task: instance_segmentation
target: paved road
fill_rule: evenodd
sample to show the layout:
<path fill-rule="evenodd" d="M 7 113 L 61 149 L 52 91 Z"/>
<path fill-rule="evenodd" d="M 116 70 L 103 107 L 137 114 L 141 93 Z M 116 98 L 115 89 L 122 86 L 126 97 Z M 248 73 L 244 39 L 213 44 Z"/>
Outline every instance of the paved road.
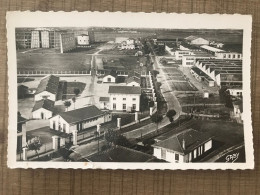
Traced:
<path fill-rule="evenodd" d="M 162 83 L 161 84 L 161 90 L 162 94 L 166 101 L 168 110 L 173 109 L 176 111 L 176 116 L 175 114 L 174 120 L 177 120 L 181 114 L 182 109 L 178 100 L 174 94 L 174 93 L 168 82 L 169 82 L 166 78 L 164 71 L 163 72 L 162 67 L 158 61 L 158 57 L 156 55 L 152 55 L 151 57 L 153 62 L 154 69 L 159 71 L 159 73 L 157 76 L 157 81 Z M 147 125 L 129 132 L 122 134 L 128 138 L 138 138 L 142 136 L 140 135 L 145 135 L 153 132 L 157 130 L 157 125 L 153 123 Z M 164 116 L 164 117 L 160 124 L 159 122 L 158 129 L 164 127 L 170 123 L 168 118 Z"/>

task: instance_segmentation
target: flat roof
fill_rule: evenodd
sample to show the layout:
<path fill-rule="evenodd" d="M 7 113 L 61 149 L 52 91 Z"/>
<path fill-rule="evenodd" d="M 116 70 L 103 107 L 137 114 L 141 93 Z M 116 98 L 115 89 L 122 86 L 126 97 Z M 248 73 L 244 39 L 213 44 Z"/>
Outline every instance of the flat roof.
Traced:
<path fill-rule="evenodd" d="M 217 48 L 206 45 L 204 45 L 200 46 L 200 47 L 209 51 L 216 52 L 225 52 L 225 51 Z"/>

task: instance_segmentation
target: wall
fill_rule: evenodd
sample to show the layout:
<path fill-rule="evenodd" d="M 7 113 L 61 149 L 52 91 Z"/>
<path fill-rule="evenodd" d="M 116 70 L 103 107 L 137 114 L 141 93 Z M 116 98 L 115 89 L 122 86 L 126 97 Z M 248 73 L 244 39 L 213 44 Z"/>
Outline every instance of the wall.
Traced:
<path fill-rule="evenodd" d="M 42 113 L 44 114 L 43 118 L 44 117 L 43 119 L 48 119 L 52 117 L 52 112 L 48 110 L 41 108 L 33 112 L 32 113 L 32 118 L 37 119 L 42 119 L 41 112 Z"/>
<path fill-rule="evenodd" d="M 140 109 L 140 95 L 135 95 L 123 94 L 125 95 L 117 94 L 110 94 L 110 110 L 113 110 L 113 103 L 117 104 L 116 105 L 116 110 L 121 111 L 123 111 L 123 104 L 126 104 L 126 111 L 130 106 L 131 108 L 133 104 L 136 104 L 136 111 L 139 111 Z M 134 100 L 133 102 L 132 98 L 136 98 L 135 102 Z M 123 100 L 123 98 L 126 98 L 126 100 Z M 114 101 L 113 98 L 116 98 Z"/>
<path fill-rule="evenodd" d="M 84 36 L 79 35 L 78 37 L 77 35 L 77 44 L 80 45 L 89 45 L 89 36 L 84 35 Z"/>
<path fill-rule="evenodd" d="M 110 75 L 108 75 L 104 77 L 103 80 L 104 83 L 115 83 L 116 78 Z M 108 81 L 110 77 L 111 81 Z"/>
<path fill-rule="evenodd" d="M 136 86 L 140 87 L 140 84 L 136 82 L 132 81 L 134 82 L 127 83 L 127 86 Z"/>
<path fill-rule="evenodd" d="M 40 101 L 38 100 L 46 99 L 46 98 L 50 100 L 55 101 L 56 99 L 56 95 L 46 91 L 42 91 L 44 92 L 39 93 L 34 96 L 35 101 Z"/>

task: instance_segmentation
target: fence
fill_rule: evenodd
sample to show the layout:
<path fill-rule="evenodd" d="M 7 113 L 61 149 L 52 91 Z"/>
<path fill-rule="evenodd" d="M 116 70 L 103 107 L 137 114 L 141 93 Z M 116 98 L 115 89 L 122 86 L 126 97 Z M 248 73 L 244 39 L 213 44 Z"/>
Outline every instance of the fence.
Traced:
<path fill-rule="evenodd" d="M 68 76 L 80 76 L 91 75 L 91 71 L 90 70 L 84 71 L 61 71 L 63 70 L 57 71 L 44 71 L 46 70 L 42 71 L 37 70 L 19 71 L 18 69 L 17 75 L 20 76 L 43 76 L 51 74 L 53 75 Z"/>
<path fill-rule="evenodd" d="M 52 142 L 48 142 L 50 143 L 43 144 L 38 152 L 38 156 L 39 155 L 46 153 L 52 150 L 53 150 L 53 144 Z M 34 157 L 37 156 L 37 153 L 33 150 L 27 150 L 27 158 L 29 159 Z M 17 155 L 17 160 L 24 160 L 22 159 L 23 157 L 23 156 L 22 152 L 18 154 Z"/>

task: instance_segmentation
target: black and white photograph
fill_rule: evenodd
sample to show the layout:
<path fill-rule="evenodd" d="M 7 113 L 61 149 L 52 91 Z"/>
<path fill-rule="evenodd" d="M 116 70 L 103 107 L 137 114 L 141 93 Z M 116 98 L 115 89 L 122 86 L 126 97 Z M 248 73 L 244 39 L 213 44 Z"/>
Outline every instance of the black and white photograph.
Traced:
<path fill-rule="evenodd" d="M 176 14 L 112 13 L 50 13 L 11 12 L 7 17 L 9 94 L 9 117 L 8 154 L 9 168 L 87 168 L 120 169 L 250 169 L 254 167 L 251 118 L 250 66 L 251 18 L 247 16 L 235 15 Z"/>

